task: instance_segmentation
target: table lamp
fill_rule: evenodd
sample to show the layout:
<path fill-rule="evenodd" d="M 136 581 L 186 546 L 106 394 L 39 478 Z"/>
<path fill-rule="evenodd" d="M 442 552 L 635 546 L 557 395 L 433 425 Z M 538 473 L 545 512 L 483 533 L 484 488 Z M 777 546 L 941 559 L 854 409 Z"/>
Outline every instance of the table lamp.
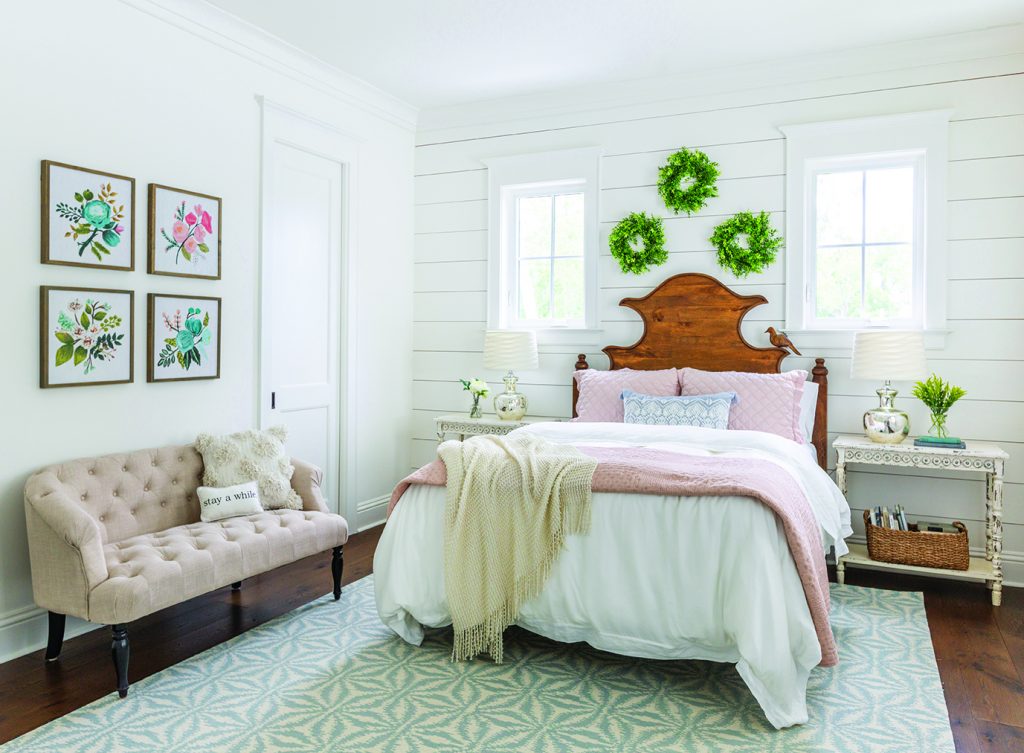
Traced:
<path fill-rule="evenodd" d="M 486 368 L 508 370 L 504 378 L 505 392 L 497 395 L 494 400 L 495 412 L 501 420 L 520 420 L 525 416 L 528 406 L 527 398 L 516 391 L 517 378 L 512 369 L 536 369 L 539 365 L 536 337 L 534 332 L 517 330 L 488 330 L 485 335 L 484 352 L 484 364 Z"/>
<path fill-rule="evenodd" d="M 863 331 L 855 333 L 850 376 L 855 379 L 884 379 L 884 386 L 876 391 L 880 401 L 879 406 L 864 413 L 863 422 L 865 433 L 872 441 L 882 444 L 899 444 L 909 435 L 910 423 L 908 414 L 896 408 L 893 404 L 898 391 L 891 387 L 891 380 L 915 380 L 923 378 L 927 372 L 923 336 L 920 331 L 900 331 L 881 330 L 877 331 Z"/>

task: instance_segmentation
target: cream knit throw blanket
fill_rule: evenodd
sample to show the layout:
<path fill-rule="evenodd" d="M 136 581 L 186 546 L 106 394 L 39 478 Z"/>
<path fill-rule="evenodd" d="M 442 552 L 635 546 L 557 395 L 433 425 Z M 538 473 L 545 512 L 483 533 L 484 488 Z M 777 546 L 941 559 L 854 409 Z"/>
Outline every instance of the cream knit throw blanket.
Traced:
<path fill-rule="evenodd" d="M 463 442 L 444 442 L 437 451 L 447 470 L 446 522 L 444 532 L 445 589 L 454 627 L 453 660 L 469 659 L 486 650 L 497 664 L 503 662 L 503 630 L 516 620 L 520 607 L 541 591 L 567 535 L 588 532 L 591 518 L 591 480 L 598 462 L 572 446 L 555 444 L 530 434 L 503 436 L 475 436 Z"/>

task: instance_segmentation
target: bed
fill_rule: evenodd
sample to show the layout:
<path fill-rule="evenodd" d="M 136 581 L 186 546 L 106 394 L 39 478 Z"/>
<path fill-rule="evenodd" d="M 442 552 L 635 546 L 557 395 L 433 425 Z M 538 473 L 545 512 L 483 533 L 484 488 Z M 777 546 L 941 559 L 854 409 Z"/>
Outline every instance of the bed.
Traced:
<path fill-rule="evenodd" d="M 724 497 L 593 492 L 591 532 L 569 538 L 541 594 L 521 608 L 517 625 L 562 643 L 584 641 L 602 650 L 659 660 L 698 659 L 733 663 L 772 725 L 781 728 L 807 721 L 806 688 L 810 672 L 824 659 L 808 602 L 780 520 L 767 506 L 747 496 Z M 827 371 L 823 359 L 817 359 L 810 378 L 818 385 L 811 441 L 804 445 L 763 432 L 627 424 L 556 422 L 535 424 L 518 430 L 536 433 L 551 441 L 611 448 L 656 448 L 686 456 L 708 455 L 771 462 L 800 486 L 820 528 L 820 559 L 832 546 L 841 555 L 851 531 L 849 507 L 825 471 L 827 426 Z M 740 327 L 748 310 L 767 302 L 763 296 L 741 296 L 713 278 L 699 273 L 672 276 L 644 297 L 621 301 L 643 318 L 644 333 L 635 345 L 604 347 L 612 369 L 652 370 L 688 366 L 707 370 L 779 373 L 789 351 L 782 347 L 755 347 L 745 340 Z M 382 621 L 409 643 L 420 644 L 424 628 L 451 624 L 445 598 L 442 546 L 445 493 L 441 486 L 413 485 L 404 491 L 381 536 L 374 562 L 377 605 Z M 573 416 L 580 395 L 573 379 Z M 575 368 L 590 368 L 581 354 Z"/>

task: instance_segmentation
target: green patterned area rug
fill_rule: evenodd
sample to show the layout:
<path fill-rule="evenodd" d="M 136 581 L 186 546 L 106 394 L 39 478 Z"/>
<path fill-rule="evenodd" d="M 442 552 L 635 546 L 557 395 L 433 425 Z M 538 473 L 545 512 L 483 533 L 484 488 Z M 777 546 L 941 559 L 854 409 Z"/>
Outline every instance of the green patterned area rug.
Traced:
<path fill-rule="evenodd" d="M 370 577 L 347 587 L 340 603 L 323 598 L 133 685 L 125 701 L 110 695 L 3 746 L 2 753 L 281 753 L 461 751 L 501 752 L 642 751 L 785 753 L 947 753 L 954 749 L 921 595 L 833 585 L 833 625 L 842 658 L 838 668 L 814 670 L 809 689 L 810 724 L 781 731 L 772 729 L 731 665 L 692 661 L 666 662 L 640 660 L 599 652 L 583 644 L 560 645 L 514 628 L 507 633 L 504 666 L 483 660 L 450 664 L 451 632 L 431 631 L 423 647 L 411 647 L 385 628 L 377 617 Z"/>

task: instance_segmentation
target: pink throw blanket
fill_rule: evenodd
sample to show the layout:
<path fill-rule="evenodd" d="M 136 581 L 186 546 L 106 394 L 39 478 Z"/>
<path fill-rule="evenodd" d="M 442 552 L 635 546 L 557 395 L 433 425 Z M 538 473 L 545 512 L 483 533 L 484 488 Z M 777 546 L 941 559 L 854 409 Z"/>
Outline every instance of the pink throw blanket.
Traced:
<path fill-rule="evenodd" d="M 581 451 L 599 461 L 592 482 L 592 491 L 599 492 L 677 496 L 741 496 L 753 498 L 769 507 L 782 522 L 788 544 L 801 580 L 822 652 L 821 666 L 835 666 L 838 662 L 838 653 L 829 622 L 829 587 L 818 522 L 799 484 L 779 466 L 765 460 L 711 456 L 696 456 L 646 448 L 578 447 Z M 389 516 L 405 491 L 413 484 L 445 486 L 446 470 L 442 461 L 436 459 L 399 482 L 392 495 L 388 510 Z"/>

